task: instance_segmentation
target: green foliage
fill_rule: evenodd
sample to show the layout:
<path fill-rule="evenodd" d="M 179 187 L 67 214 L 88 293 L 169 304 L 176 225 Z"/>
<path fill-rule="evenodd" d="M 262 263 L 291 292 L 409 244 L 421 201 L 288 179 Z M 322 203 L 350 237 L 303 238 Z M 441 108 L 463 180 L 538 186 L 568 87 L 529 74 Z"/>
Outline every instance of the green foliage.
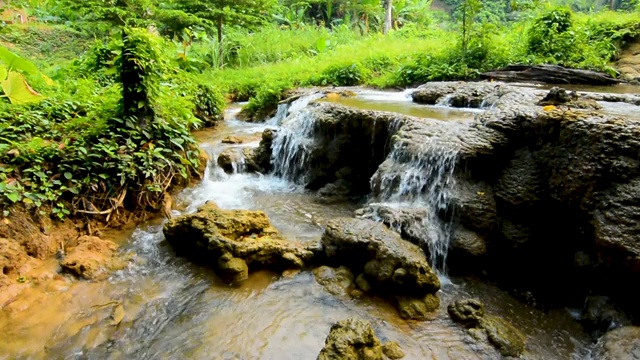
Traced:
<path fill-rule="evenodd" d="M 528 34 L 528 49 L 532 54 L 546 57 L 552 59 L 556 62 L 561 62 L 566 61 L 573 51 L 575 51 L 574 45 L 575 33 L 572 29 L 573 25 L 573 20 L 571 10 L 564 8 L 554 8 L 542 14 L 533 23 Z"/>
<path fill-rule="evenodd" d="M 352 64 L 337 65 L 333 65 L 323 71 L 317 80 L 310 80 L 313 84 L 325 86 L 327 85 L 340 86 L 354 86 L 363 84 L 369 78 L 370 72 L 366 67 L 358 63 L 350 63 Z"/>

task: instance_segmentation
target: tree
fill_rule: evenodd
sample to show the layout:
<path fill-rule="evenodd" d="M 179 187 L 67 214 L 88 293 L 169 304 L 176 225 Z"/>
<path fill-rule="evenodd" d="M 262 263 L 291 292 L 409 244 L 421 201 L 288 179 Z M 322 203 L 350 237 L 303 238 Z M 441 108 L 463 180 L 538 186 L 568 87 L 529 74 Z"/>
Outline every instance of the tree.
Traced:
<path fill-rule="evenodd" d="M 385 19 L 384 24 L 383 33 L 386 34 L 391 30 L 393 18 L 393 0 L 385 0 Z"/>
<path fill-rule="evenodd" d="M 462 48 L 463 54 L 467 54 L 468 45 L 472 35 L 474 23 L 475 18 L 482 8 L 482 4 L 480 0 L 464 0 L 460 3 L 458 11 L 461 18 L 462 26 Z"/>

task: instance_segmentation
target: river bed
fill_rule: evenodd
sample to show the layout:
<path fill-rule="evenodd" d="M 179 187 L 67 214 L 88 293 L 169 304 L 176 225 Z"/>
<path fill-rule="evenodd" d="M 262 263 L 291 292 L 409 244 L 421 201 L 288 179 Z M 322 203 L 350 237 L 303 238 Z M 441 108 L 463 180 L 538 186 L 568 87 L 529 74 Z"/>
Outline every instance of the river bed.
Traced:
<path fill-rule="evenodd" d="M 131 233 L 121 233 L 122 252 L 134 254 L 131 264 L 104 281 L 89 282 L 58 279 L 57 285 L 36 285 L 26 296 L 2 309 L 0 316 L 0 359 L 38 358 L 89 359 L 316 359 L 332 324 L 346 318 L 356 316 L 372 322 L 378 336 L 383 341 L 397 341 L 409 359 L 492 359 L 497 357 L 495 350 L 472 340 L 461 327 L 450 320 L 445 307 L 454 300 L 465 297 L 477 297 L 486 304 L 488 312 L 510 321 L 527 336 L 526 359 L 584 359 L 592 343 L 566 308 L 542 311 L 519 301 L 497 287 L 471 278 L 448 278 L 439 294 L 442 305 L 433 320 L 424 322 L 406 321 L 399 318 L 394 307 L 379 298 L 356 299 L 337 297 L 326 292 L 307 271 L 282 274 L 257 272 L 239 286 L 230 286 L 222 281 L 210 270 L 176 257 L 162 235 L 162 220 L 155 220 L 139 226 Z M 278 126 L 277 121 L 261 124 L 244 123 L 235 119 L 239 106 L 232 106 L 227 112 L 227 120 L 218 129 L 201 131 L 197 135 L 202 147 L 211 157 L 204 179 L 197 185 L 182 192 L 177 198 L 178 210 L 174 210 L 175 215 L 193 211 L 209 200 L 226 209 L 263 209 L 285 237 L 303 242 L 313 241 L 322 235 L 324 218 L 351 216 L 367 199 L 339 202 L 327 202 L 299 186 L 274 176 L 251 174 L 225 174 L 214 161 L 220 152 L 230 146 L 255 146 L 264 128 Z M 348 106 L 440 119 L 470 119 L 478 110 L 452 109 L 441 106 L 414 105 L 405 94 L 366 90 L 351 98 L 341 98 L 332 100 Z M 230 135 L 249 138 L 244 145 L 221 144 L 221 139 Z"/>

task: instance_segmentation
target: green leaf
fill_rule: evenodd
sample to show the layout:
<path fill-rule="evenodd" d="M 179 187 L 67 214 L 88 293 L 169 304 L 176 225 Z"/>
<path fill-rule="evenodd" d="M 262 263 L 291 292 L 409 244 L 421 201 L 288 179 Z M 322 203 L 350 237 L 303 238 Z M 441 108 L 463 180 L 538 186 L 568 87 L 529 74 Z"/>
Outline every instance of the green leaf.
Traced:
<path fill-rule="evenodd" d="M 17 70 L 22 71 L 28 74 L 38 75 L 41 73 L 38 69 L 34 64 L 27 60 L 18 56 L 7 49 L 1 46 L 0 47 L 0 60 L 2 60 L 10 70 Z"/>
<path fill-rule="evenodd" d="M 8 192 L 10 193 L 6 193 L 6 197 L 12 202 L 14 203 L 20 200 L 20 195 L 16 192 Z"/>
<path fill-rule="evenodd" d="M 66 172 L 65 171 L 64 176 L 67 180 L 70 180 L 72 178 L 72 174 L 70 172 Z"/>
<path fill-rule="evenodd" d="M 5 94 L 13 104 L 23 104 L 40 101 L 43 97 L 30 87 L 22 74 L 11 71 L 3 82 L 2 80 L 1 86 Z"/>

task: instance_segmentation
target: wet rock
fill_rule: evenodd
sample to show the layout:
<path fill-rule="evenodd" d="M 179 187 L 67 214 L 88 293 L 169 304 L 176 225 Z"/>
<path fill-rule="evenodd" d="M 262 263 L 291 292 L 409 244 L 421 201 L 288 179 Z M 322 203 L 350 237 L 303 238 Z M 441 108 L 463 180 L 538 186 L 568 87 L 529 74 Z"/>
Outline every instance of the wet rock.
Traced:
<path fill-rule="evenodd" d="M 330 332 L 325 341 L 325 345 L 318 356 L 317 360 L 336 360 L 340 359 L 349 360 L 383 360 L 382 347 L 370 324 L 364 321 L 353 318 L 340 321 L 332 326 Z"/>
<path fill-rule="evenodd" d="M 492 93 L 497 84 L 479 83 L 433 82 L 421 86 L 411 94 L 414 102 L 422 104 L 433 105 L 440 103 L 453 107 L 464 108 L 462 107 L 473 108 L 478 108 L 483 104 L 485 97 Z"/>
<path fill-rule="evenodd" d="M 640 360 L 640 327 L 630 326 L 626 326 L 618 328 L 607 333 L 598 341 L 592 353 L 592 360 Z"/>
<path fill-rule="evenodd" d="M 115 243 L 95 237 L 89 236 L 83 236 L 77 239 L 75 246 L 68 249 L 68 253 L 60 263 L 61 267 L 66 271 L 83 278 L 90 280 L 104 278 L 112 271 L 124 268 L 126 264 L 122 260 L 115 257 L 115 253 L 118 247 Z"/>
<path fill-rule="evenodd" d="M 586 300 L 581 313 L 580 320 L 586 331 L 590 333 L 594 339 L 598 339 L 609 330 L 620 326 L 630 324 L 629 320 L 625 316 L 611 300 L 608 296 L 589 296 Z"/>
<path fill-rule="evenodd" d="M 448 312 L 450 316 L 454 321 L 459 323 L 468 328 L 478 327 L 480 321 L 485 315 L 484 304 L 480 300 L 474 299 L 465 299 L 456 301 L 448 306 Z"/>
<path fill-rule="evenodd" d="M 228 136 L 224 138 L 223 138 L 221 142 L 225 144 L 241 144 L 244 142 L 243 139 L 240 138 L 236 136 Z"/>
<path fill-rule="evenodd" d="M 519 357 L 524 350 L 525 342 L 525 337 L 515 328 L 509 323 L 498 317 L 489 315 L 485 313 L 484 305 L 478 299 L 465 299 L 456 301 L 448 306 L 448 312 L 452 320 L 459 323 L 469 330 L 471 335 L 478 340 L 486 339 L 499 351 L 502 356 L 506 356 Z"/>
<path fill-rule="evenodd" d="M 366 281 L 366 276 L 363 272 L 362 274 L 358 275 L 356 279 L 356 283 L 359 289 L 361 289 L 363 292 L 367 292 L 371 290 L 371 286 L 367 280 Z"/>
<path fill-rule="evenodd" d="M 396 304 L 399 314 L 404 319 L 417 320 L 424 321 L 435 317 L 434 313 L 439 307 L 440 303 L 438 297 L 432 294 L 430 294 L 423 298 L 401 297 L 396 297 Z"/>
<path fill-rule="evenodd" d="M 511 160 L 503 170 L 494 188 L 496 198 L 504 203 L 509 205 L 511 209 L 524 207 L 529 208 L 539 203 L 543 197 L 545 189 L 544 184 L 544 176 L 537 165 L 532 152 L 528 149 L 518 149 Z"/>
<path fill-rule="evenodd" d="M 248 279 L 249 269 L 247 263 L 242 259 L 238 258 L 234 258 L 231 254 L 227 253 L 219 258 L 218 263 L 218 268 L 220 272 L 221 276 L 230 282 L 239 282 Z"/>
<path fill-rule="evenodd" d="M 324 186 L 317 191 L 318 195 L 325 197 L 332 197 L 345 198 L 350 194 L 351 190 L 351 184 L 347 181 L 340 179 Z"/>
<path fill-rule="evenodd" d="M 451 256 L 458 257 L 462 260 L 466 259 L 470 259 L 483 256 L 487 253 L 487 244 L 483 237 L 474 232 L 459 226 L 453 232 L 451 236 Z"/>
<path fill-rule="evenodd" d="M 576 92 L 568 92 L 564 89 L 558 87 L 554 87 L 547 93 L 543 99 L 538 102 L 538 105 L 543 106 L 547 106 L 551 105 L 556 106 L 564 106 L 582 109 L 588 109 L 597 110 L 602 108 L 595 100 L 580 98 Z"/>
<path fill-rule="evenodd" d="M 372 220 L 383 223 L 406 239 L 410 239 L 416 243 L 423 241 L 428 241 L 428 230 L 425 225 L 427 217 L 427 210 L 423 207 L 401 208 L 388 206 L 381 204 L 371 204 L 366 207 L 356 211 L 355 216 L 359 218 Z"/>
<path fill-rule="evenodd" d="M 300 244 L 284 240 L 270 222 L 266 215 L 261 211 L 237 210 L 221 210 L 214 204 L 207 204 L 199 209 L 196 213 L 181 216 L 170 220 L 164 225 L 164 233 L 167 240 L 174 248 L 178 254 L 205 264 L 216 264 L 215 269 L 224 275 L 227 270 L 239 277 L 245 276 L 244 265 L 235 259 L 242 259 L 250 269 L 263 268 L 280 271 L 291 268 L 299 268 L 312 258 L 313 253 L 307 250 Z"/>
<path fill-rule="evenodd" d="M 267 129 L 263 133 L 259 146 L 256 148 L 247 148 L 243 149 L 243 153 L 245 160 L 245 165 L 249 171 L 265 174 L 271 170 L 271 161 L 272 145 L 273 139 L 277 130 Z"/>
<path fill-rule="evenodd" d="M 221 152 L 217 159 L 218 164 L 226 173 L 231 174 L 238 172 L 242 172 L 245 161 L 243 155 L 242 150 L 235 148 L 228 148 Z"/>
<path fill-rule="evenodd" d="M 343 266 L 337 268 L 333 268 L 326 266 L 322 266 L 313 270 L 313 273 L 317 282 L 323 286 L 327 291 L 335 295 L 345 295 L 349 293 L 353 286 L 354 277 L 351 271 L 347 267 Z"/>
<path fill-rule="evenodd" d="M 322 239 L 326 255 L 329 261 L 345 264 L 354 269 L 363 269 L 367 279 L 374 291 L 404 296 L 424 297 L 428 294 L 433 294 L 441 287 L 438 278 L 429 266 L 422 250 L 417 246 L 404 240 L 396 233 L 390 230 L 382 224 L 368 220 L 347 218 L 338 218 L 329 221 Z"/>
<path fill-rule="evenodd" d="M 401 359 L 405 357 L 405 354 L 400 347 L 400 345 L 396 342 L 391 341 L 393 342 L 388 342 L 382 345 L 382 350 L 384 355 L 388 358 L 392 360 L 394 360 Z"/>
<path fill-rule="evenodd" d="M 450 192 L 451 206 L 459 224 L 468 229 L 484 235 L 490 234 L 497 225 L 497 209 L 492 187 L 485 183 L 481 182 L 473 182 L 458 180 Z"/>

